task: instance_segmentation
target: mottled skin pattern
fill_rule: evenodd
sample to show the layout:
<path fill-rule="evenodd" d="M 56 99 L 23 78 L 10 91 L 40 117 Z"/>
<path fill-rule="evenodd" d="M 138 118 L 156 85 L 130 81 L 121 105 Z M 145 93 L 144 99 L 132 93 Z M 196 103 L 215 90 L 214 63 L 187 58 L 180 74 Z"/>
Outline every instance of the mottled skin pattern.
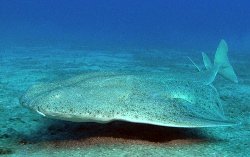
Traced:
<path fill-rule="evenodd" d="M 125 73 L 87 73 L 64 81 L 53 83 L 45 83 L 31 87 L 27 92 L 20 100 L 22 105 L 43 115 L 52 118 L 80 122 L 95 122 L 104 123 L 116 120 L 122 120 L 126 121 L 151 124 L 164 126 L 181 127 L 206 127 L 232 125 L 225 118 L 221 109 L 219 97 L 215 89 L 210 86 L 198 82 L 185 80 L 172 79 L 162 73 L 141 74 Z"/>

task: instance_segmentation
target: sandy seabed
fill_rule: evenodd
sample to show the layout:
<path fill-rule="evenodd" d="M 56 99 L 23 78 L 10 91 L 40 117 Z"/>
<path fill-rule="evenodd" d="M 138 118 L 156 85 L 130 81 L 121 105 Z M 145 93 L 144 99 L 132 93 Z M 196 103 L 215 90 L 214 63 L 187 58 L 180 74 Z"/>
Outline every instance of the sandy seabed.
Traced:
<path fill-rule="evenodd" d="M 229 58 L 239 78 L 239 84 L 234 84 L 220 77 L 217 78 L 214 84 L 220 95 L 226 116 L 231 120 L 242 124 L 228 127 L 193 129 L 162 127 L 150 125 L 130 123 L 118 121 L 106 124 L 88 123 L 75 123 L 49 119 L 45 118 L 22 107 L 19 103 L 20 96 L 32 85 L 41 82 L 45 82 L 69 78 L 85 72 L 94 71 L 129 71 L 152 72 L 181 73 L 185 72 L 190 74 L 196 70 L 186 57 L 189 56 L 202 66 L 201 54 L 196 52 L 191 53 L 172 50 L 105 50 L 69 49 L 59 49 L 43 47 L 15 47 L 0 51 L 0 124 L 0 155 L 7 156 L 121 156 L 238 156 L 250 156 L 250 59 L 250 55 L 246 54 L 229 53 Z M 208 54 L 212 56 L 213 52 Z"/>

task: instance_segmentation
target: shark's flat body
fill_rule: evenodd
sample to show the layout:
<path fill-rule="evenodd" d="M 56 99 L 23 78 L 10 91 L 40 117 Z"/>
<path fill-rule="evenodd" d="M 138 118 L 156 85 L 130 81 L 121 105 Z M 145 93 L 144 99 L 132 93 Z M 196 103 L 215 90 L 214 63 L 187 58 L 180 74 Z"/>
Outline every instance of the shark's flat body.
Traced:
<path fill-rule="evenodd" d="M 22 105 L 47 117 L 69 121 L 82 122 L 94 122 L 105 123 L 116 120 L 120 120 L 133 122 L 150 124 L 163 126 L 180 127 L 202 127 L 225 126 L 233 124 L 228 122 L 224 116 L 217 91 L 213 86 L 207 85 L 210 80 L 214 78 L 216 74 L 220 69 L 216 67 L 210 72 L 212 76 L 206 77 L 209 81 L 190 79 L 171 79 L 167 74 L 161 73 L 121 73 L 111 72 L 87 73 L 64 81 L 52 83 L 45 83 L 31 87 L 20 101 Z"/>
<path fill-rule="evenodd" d="M 165 126 L 194 127 L 221 125 L 226 125 L 227 123 L 220 108 L 220 104 L 217 92 L 209 86 L 194 82 L 175 80 L 170 80 L 163 75 L 157 74 L 134 74 L 108 73 L 90 73 L 62 82 L 38 85 L 30 89 L 22 99 L 22 103 L 28 107 L 46 116 L 58 119 L 81 122 L 107 122 L 115 120 L 120 120 L 160 125 Z"/>

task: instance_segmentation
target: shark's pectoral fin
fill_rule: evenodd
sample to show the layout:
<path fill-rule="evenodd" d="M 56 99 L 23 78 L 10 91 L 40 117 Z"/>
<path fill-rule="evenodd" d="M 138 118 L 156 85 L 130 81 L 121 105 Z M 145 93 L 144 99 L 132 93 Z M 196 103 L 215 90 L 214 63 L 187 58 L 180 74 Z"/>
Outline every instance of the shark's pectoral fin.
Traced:
<path fill-rule="evenodd" d="M 208 110 L 207 108 L 208 112 L 204 112 L 204 110 L 189 102 L 183 99 L 178 98 L 174 98 L 168 107 L 171 111 L 175 118 L 175 120 L 176 126 L 181 127 L 209 127 L 224 126 L 228 126 L 235 125 L 235 123 L 231 122 L 226 120 L 220 116 L 216 115 L 216 113 L 212 111 L 209 111 L 209 107 Z"/>

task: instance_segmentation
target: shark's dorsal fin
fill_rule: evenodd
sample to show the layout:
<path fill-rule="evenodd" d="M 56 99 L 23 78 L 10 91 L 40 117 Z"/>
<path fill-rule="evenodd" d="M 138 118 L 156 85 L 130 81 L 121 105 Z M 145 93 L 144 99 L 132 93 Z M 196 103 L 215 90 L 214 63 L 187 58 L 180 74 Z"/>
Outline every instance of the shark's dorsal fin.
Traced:
<path fill-rule="evenodd" d="M 207 53 L 202 52 L 203 61 L 204 65 L 207 70 L 212 68 L 212 66 L 213 66 L 211 61 L 207 55 L 205 54 Z"/>

